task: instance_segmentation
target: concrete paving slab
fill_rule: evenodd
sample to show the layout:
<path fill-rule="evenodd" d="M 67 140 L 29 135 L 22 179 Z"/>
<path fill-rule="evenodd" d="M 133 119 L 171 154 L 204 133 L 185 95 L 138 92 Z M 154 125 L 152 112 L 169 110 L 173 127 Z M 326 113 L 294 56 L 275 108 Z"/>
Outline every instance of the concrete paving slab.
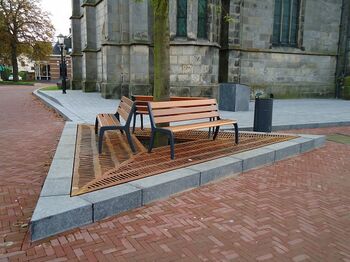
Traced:
<path fill-rule="evenodd" d="M 186 168 L 182 168 L 176 170 L 145 178 L 138 180 L 130 182 L 128 184 L 136 187 L 142 189 L 142 203 L 143 205 L 151 202 L 155 200 L 163 198 L 175 193 L 181 192 L 190 188 L 198 187 L 200 179 L 200 172 L 196 171 Z"/>
<path fill-rule="evenodd" d="M 40 194 L 40 197 L 57 196 L 70 196 L 71 190 L 71 177 L 61 177 L 63 178 L 51 179 L 46 179 L 43 187 Z"/>
<path fill-rule="evenodd" d="M 242 173 L 243 164 L 243 160 L 236 159 L 229 157 L 221 158 L 191 166 L 187 168 L 200 172 L 200 185 L 202 185 L 210 182 L 216 180 L 229 176 L 233 176 L 234 175 L 238 176 L 238 174 Z"/>
<path fill-rule="evenodd" d="M 71 179 L 72 177 L 73 166 L 74 162 L 74 158 L 71 156 L 67 155 L 66 158 L 62 158 L 54 157 L 54 158 L 51 164 L 46 180 L 53 179 L 67 178 Z"/>
<path fill-rule="evenodd" d="M 350 125 L 350 101 L 335 99 L 274 99 L 272 125 L 272 131 L 290 129 L 324 127 L 346 125 Z M 46 103 L 51 103 L 53 108 L 59 107 L 66 117 L 72 121 L 89 123 L 93 123 L 96 115 L 105 112 L 115 112 L 117 106 L 121 100 L 107 99 L 102 98 L 100 93 L 85 93 L 79 90 L 68 90 L 66 96 L 59 91 L 39 91 L 34 94 L 39 94 L 41 100 L 43 96 L 47 100 Z M 249 111 L 240 112 L 220 111 L 222 118 L 234 119 L 238 120 L 239 126 L 243 130 L 251 130 L 254 122 L 254 100 L 249 103 Z M 145 127 L 149 126 L 149 118 L 145 116 L 144 121 Z M 140 126 L 139 119 L 137 119 L 137 125 Z"/>
<path fill-rule="evenodd" d="M 139 188 L 125 184 L 120 185 L 93 192 L 82 195 L 79 197 L 93 204 L 93 221 L 97 221 L 110 216 L 118 214 L 125 211 L 139 207 L 142 205 L 142 190 Z"/>
<path fill-rule="evenodd" d="M 40 197 L 32 217 L 30 224 L 31 240 L 37 240 L 83 225 L 92 223 L 92 204 L 78 197 L 62 196 L 52 196 L 48 197 Z"/>
<path fill-rule="evenodd" d="M 231 156 L 235 159 L 238 159 L 243 161 L 243 172 L 256 167 L 265 165 L 273 163 L 275 158 L 275 151 L 271 149 L 263 148 L 260 148 L 252 150 L 236 154 Z"/>

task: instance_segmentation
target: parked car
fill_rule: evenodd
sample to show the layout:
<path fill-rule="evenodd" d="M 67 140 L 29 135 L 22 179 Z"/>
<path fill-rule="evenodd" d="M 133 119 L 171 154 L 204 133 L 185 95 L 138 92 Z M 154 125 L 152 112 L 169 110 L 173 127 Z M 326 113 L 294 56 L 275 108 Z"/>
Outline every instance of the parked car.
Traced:
<path fill-rule="evenodd" d="M 10 75 L 8 78 L 8 80 L 12 81 L 13 79 L 13 75 Z M 20 76 L 18 76 L 18 80 L 22 80 L 22 77 Z"/>

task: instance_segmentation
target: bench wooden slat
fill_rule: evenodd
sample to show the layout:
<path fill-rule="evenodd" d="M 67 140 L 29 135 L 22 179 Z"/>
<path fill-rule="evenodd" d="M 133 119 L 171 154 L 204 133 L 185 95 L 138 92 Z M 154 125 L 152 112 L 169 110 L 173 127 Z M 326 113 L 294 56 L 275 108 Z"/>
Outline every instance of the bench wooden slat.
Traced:
<path fill-rule="evenodd" d="M 179 101 L 175 101 L 155 102 L 149 102 L 150 105 L 152 109 L 159 109 L 165 108 L 182 107 L 191 106 L 210 105 L 214 105 L 216 104 L 216 100 L 214 99 L 204 99 L 202 100 L 191 100 Z"/>
<path fill-rule="evenodd" d="M 132 116 L 134 112 L 134 102 L 127 98 L 128 97 L 123 96 L 120 102 L 116 114 L 97 114 L 95 122 L 95 133 L 97 134 L 99 128 L 98 150 L 100 154 L 102 151 L 102 142 L 105 131 L 110 130 L 121 130 L 125 132 L 127 139 L 131 149 L 134 153 L 136 152 L 132 140 L 130 133 L 130 125 Z M 117 119 L 121 117 L 125 120 L 125 124 L 119 123 L 121 122 Z"/>
<path fill-rule="evenodd" d="M 236 123 L 236 121 L 235 120 L 225 119 L 221 119 L 223 120 L 219 120 L 202 123 L 197 123 L 184 125 L 172 126 L 168 127 L 164 127 L 164 129 L 167 129 L 172 131 L 173 132 L 178 132 L 204 128 L 220 126 L 225 125 L 230 125 Z"/>
<path fill-rule="evenodd" d="M 149 101 L 153 101 L 153 96 L 139 95 L 133 95 L 133 98 L 136 103 L 139 101 L 144 101 L 148 102 Z"/>
<path fill-rule="evenodd" d="M 131 108 L 133 105 L 133 101 L 128 98 L 124 96 L 122 96 L 121 101 L 122 102 L 128 104 Z"/>
<path fill-rule="evenodd" d="M 123 102 L 121 102 L 119 106 L 119 108 L 122 108 L 128 115 L 131 111 L 131 108 L 127 103 Z"/>
<path fill-rule="evenodd" d="M 98 115 L 97 116 L 97 120 L 98 118 L 99 125 L 103 127 L 103 126 L 120 125 L 120 123 L 116 117 L 112 114 L 100 114 Z"/>
<path fill-rule="evenodd" d="M 119 106 L 118 113 L 124 120 L 128 119 L 129 114 L 122 108 L 120 107 Z"/>
<path fill-rule="evenodd" d="M 162 116 L 154 118 L 155 123 L 158 124 L 172 122 L 186 121 L 200 119 L 207 118 L 207 119 L 220 116 L 218 115 L 220 114 L 216 111 L 212 111 L 214 112 L 199 113 L 191 114 L 182 114 L 170 116 Z"/>
<path fill-rule="evenodd" d="M 166 109 L 161 109 L 155 110 L 153 111 L 153 115 L 155 118 L 161 116 L 181 114 L 185 114 L 206 112 L 217 111 L 217 107 L 214 105 L 208 105 L 210 106 L 205 106 L 189 107 L 185 107 L 179 108 L 181 107 Z"/>

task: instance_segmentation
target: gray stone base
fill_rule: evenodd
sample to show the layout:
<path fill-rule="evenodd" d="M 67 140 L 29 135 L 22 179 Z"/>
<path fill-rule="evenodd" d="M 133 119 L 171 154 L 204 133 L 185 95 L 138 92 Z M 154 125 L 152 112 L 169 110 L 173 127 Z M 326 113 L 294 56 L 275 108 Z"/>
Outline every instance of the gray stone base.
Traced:
<path fill-rule="evenodd" d="M 95 81 L 87 81 L 87 80 L 82 82 L 82 90 L 85 92 L 96 92 L 97 90 L 97 82 Z"/>
<path fill-rule="evenodd" d="M 140 95 L 149 95 L 152 93 L 151 90 L 151 86 L 147 84 L 136 84 L 122 83 L 124 84 L 116 83 L 107 83 L 103 82 L 102 84 L 101 82 L 101 95 L 103 98 L 112 99 L 119 99 L 123 96 L 127 96 L 130 97 L 130 96 L 135 94 Z"/>
<path fill-rule="evenodd" d="M 94 222 L 121 212 L 136 208 L 151 202 L 185 190 L 198 187 L 221 178 L 237 176 L 243 172 L 264 165 L 271 164 L 276 161 L 314 149 L 323 145 L 325 141 L 324 136 L 308 135 L 301 135 L 297 138 L 289 141 L 270 145 L 260 148 L 175 170 L 112 187 L 78 196 L 71 197 L 70 193 L 73 168 L 77 123 L 67 122 L 63 132 L 36 207 L 30 223 L 31 240 L 37 240 L 42 239 L 67 230 Z"/>
<path fill-rule="evenodd" d="M 170 89 L 170 94 L 171 96 L 175 96 L 190 97 L 188 96 L 195 97 L 203 97 L 214 98 L 218 99 L 218 89 L 219 85 L 215 84 L 211 85 L 187 85 L 185 84 L 181 86 L 177 86 L 172 83 Z"/>
<path fill-rule="evenodd" d="M 71 80 L 71 86 L 72 90 L 79 90 L 83 89 L 82 81 L 80 80 Z"/>

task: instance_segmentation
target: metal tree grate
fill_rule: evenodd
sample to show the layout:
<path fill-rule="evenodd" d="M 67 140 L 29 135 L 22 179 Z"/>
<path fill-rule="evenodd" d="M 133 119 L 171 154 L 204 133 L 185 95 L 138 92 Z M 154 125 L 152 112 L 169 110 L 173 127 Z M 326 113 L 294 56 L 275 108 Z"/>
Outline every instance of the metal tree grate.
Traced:
<path fill-rule="evenodd" d="M 289 140 L 296 136 L 255 133 L 240 133 L 240 144 L 234 145 L 234 132 L 220 132 L 218 137 L 215 141 L 208 139 L 208 132 L 204 131 L 197 131 L 178 133 L 176 139 L 183 142 L 175 145 L 175 160 L 170 160 L 170 150 L 169 146 L 155 148 L 151 154 L 147 153 L 144 147 L 134 138 L 137 143 L 138 153 L 133 155 L 123 137 L 119 132 L 107 132 L 103 147 L 104 147 L 103 154 L 98 155 L 96 146 L 97 142 L 92 126 L 82 125 L 78 128 L 77 146 L 76 151 L 76 158 L 74 167 L 72 195 L 78 195 L 150 176 L 222 157 L 276 143 Z M 141 130 L 137 129 L 135 133 L 138 138 L 144 139 L 150 136 L 150 129 Z"/>

